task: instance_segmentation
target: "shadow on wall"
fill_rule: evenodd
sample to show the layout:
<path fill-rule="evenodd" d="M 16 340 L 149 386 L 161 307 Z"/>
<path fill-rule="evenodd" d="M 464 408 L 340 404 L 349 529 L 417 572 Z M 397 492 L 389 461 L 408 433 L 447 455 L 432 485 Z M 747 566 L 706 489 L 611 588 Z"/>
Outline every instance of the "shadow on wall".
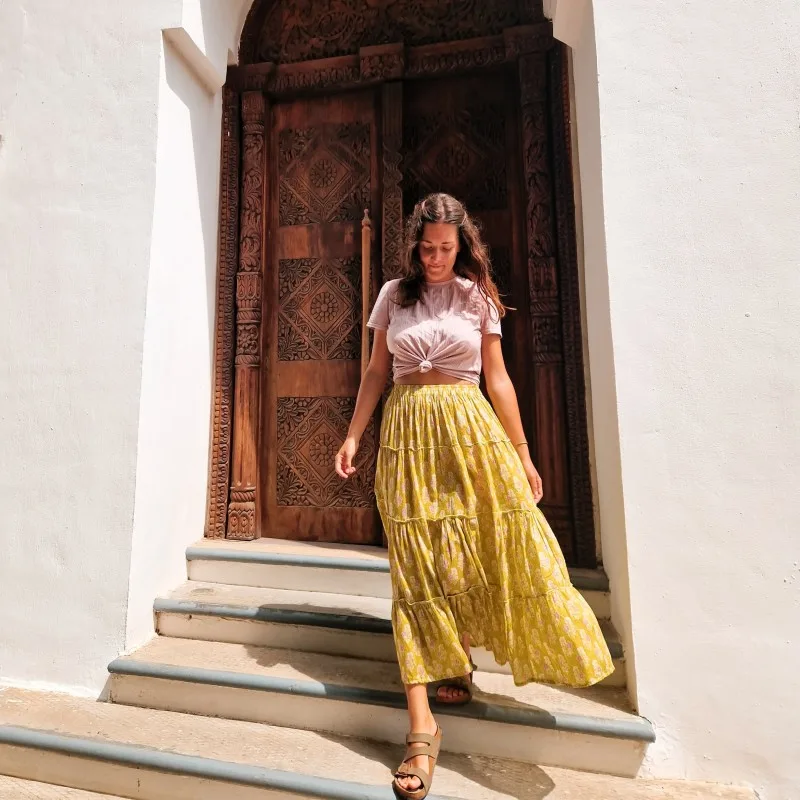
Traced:
<path fill-rule="evenodd" d="M 221 114 L 221 92 L 212 97 L 190 70 L 182 58 L 172 45 L 165 41 L 165 75 L 167 84 L 176 97 L 183 103 L 189 113 L 194 163 L 195 190 L 198 201 L 203 244 L 209 337 L 208 363 L 210 369 L 213 362 L 213 334 L 215 318 L 219 198 Z"/>
<path fill-rule="evenodd" d="M 571 51 L 571 65 L 573 89 L 573 143 L 577 143 L 575 186 L 579 235 L 579 257 L 582 273 L 587 364 L 587 395 L 592 441 L 593 482 L 595 486 L 603 564 L 612 585 L 612 621 L 622 639 L 626 654 L 627 685 L 632 698 L 636 704 L 635 650 L 633 646 L 626 525 L 622 483 L 619 421 L 617 410 L 616 372 L 613 348 L 605 219 L 599 89 L 593 3 L 586 2 L 582 28 Z"/>

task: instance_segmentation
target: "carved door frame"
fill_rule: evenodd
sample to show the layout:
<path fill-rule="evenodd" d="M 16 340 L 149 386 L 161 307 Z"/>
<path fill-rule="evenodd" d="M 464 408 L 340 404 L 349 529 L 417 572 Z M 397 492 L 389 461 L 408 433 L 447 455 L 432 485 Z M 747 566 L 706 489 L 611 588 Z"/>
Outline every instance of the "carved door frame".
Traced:
<path fill-rule="evenodd" d="M 569 88 L 566 48 L 554 39 L 549 21 L 506 29 L 502 35 L 416 47 L 395 44 L 361 48 L 358 54 L 290 64 L 262 63 L 230 68 L 223 95 L 219 249 L 212 424 L 206 537 L 251 540 L 262 536 L 258 514 L 259 376 L 262 360 L 261 300 L 265 257 L 264 193 L 268 185 L 266 128 L 271 99 L 379 85 L 382 95 L 382 260 L 385 280 L 399 273 L 402 226 L 401 157 L 402 80 L 465 73 L 502 64 L 516 64 L 519 76 L 527 255 L 534 360 L 563 363 L 575 559 L 580 566 L 597 566 L 591 490 L 575 230 L 575 214 L 569 134 Z"/>

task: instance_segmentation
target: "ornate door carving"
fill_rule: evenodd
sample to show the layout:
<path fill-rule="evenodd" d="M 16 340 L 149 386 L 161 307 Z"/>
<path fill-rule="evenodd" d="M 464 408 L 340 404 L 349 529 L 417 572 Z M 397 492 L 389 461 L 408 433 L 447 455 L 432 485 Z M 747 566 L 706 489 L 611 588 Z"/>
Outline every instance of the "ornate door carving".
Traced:
<path fill-rule="evenodd" d="M 514 308 L 504 322 L 503 350 L 518 394 L 526 434 L 546 489 L 542 506 L 570 563 L 576 563 L 576 540 L 570 493 L 569 449 L 567 441 L 558 296 L 551 293 L 551 285 L 541 277 L 546 274 L 556 281 L 557 267 L 551 231 L 553 188 L 549 173 L 550 141 L 546 123 L 546 106 L 542 101 L 539 137 L 533 140 L 527 104 L 523 105 L 523 131 L 517 117 L 520 93 L 515 71 L 501 70 L 472 76 L 407 83 L 405 89 L 404 128 L 404 209 L 407 214 L 419 198 L 432 191 L 445 191 L 461 199 L 480 220 L 491 251 L 497 281 L 506 304 Z M 526 63 L 529 68 L 539 70 L 529 78 L 546 87 L 547 72 L 544 58 Z M 549 257 L 529 259 L 529 252 L 538 252 L 541 245 Z M 532 243 L 527 242 L 526 228 L 530 228 Z M 527 186 L 521 179 L 527 168 Z"/>
<path fill-rule="evenodd" d="M 376 4 L 337 0 L 309 11 L 290 1 L 254 0 L 243 35 L 240 67 L 229 70 L 225 99 L 214 414 L 207 535 L 249 539 L 265 536 L 376 543 L 381 539 L 372 494 L 376 426 L 363 439 L 359 477 L 343 485 L 332 475 L 331 458 L 347 427 L 359 382 L 361 319 L 360 221 L 367 206 L 374 222 L 372 298 L 382 282 L 400 273 L 402 216 L 424 192 L 447 191 L 463 199 L 482 222 L 501 292 L 516 310 L 504 323 L 504 351 L 518 392 L 524 424 L 547 488 L 543 505 L 570 564 L 591 567 L 596 563 L 583 375 L 579 289 L 569 142 L 568 93 L 565 50 L 555 43 L 540 0 L 480 4 L 470 0 L 430 6 L 415 0 Z"/>
<path fill-rule="evenodd" d="M 272 160 L 267 172 L 271 178 L 270 251 L 264 312 L 267 333 L 262 422 L 265 442 L 262 452 L 264 535 L 285 538 L 363 543 L 380 542 L 373 491 L 376 432 L 374 422 L 363 436 L 355 476 L 344 483 L 333 472 L 333 457 L 345 435 L 353 411 L 360 378 L 362 299 L 360 226 L 365 207 L 380 218 L 380 201 L 377 164 L 378 155 L 374 92 L 364 92 L 333 97 L 299 100 L 272 107 Z"/>

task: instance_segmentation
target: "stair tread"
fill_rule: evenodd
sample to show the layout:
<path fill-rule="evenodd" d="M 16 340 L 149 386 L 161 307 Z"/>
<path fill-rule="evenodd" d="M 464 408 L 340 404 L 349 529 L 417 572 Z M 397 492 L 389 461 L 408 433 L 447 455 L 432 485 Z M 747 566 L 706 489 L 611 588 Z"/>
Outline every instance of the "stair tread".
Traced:
<path fill-rule="evenodd" d="M 0 690 L 0 727 L 13 726 L 120 745 L 132 745 L 152 751 L 213 759 L 245 767 L 286 771 L 323 778 L 337 778 L 374 786 L 388 786 L 390 774 L 402 755 L 402 748 L 350 738 L 225 719 L 198 716 L 97 702 L 71 696 L 14 689 Z M 583 800 L 587 797 L 601 797 L 605 800 L 754 800 L 749 790 L 705 784 L 637 780 L 577 772 L 556 768 L 542 768 L 504 759 L 456 755 L 443 753 L 434 777 L 435 795 L 468 800 L 539 800 L 546 795 L 549 800 Z M 109 800 L 109 796 L 88 793 L 62 794 L 52 800 Z M 51 794 L 30 796 L 48 800 Z M 26 795 L 8 795 L 17 799 Z"/>
<path fill-rule="evenodd" d="M 115 663 L 112 672 L 123 671 L 126 662 L 143 662 L 159 665 L 245 674 L 259 678 L 275 678 L 357 688 L 382 692 L 403 693 L 397 664 L 346 657 L 202 640 L 156 637 L 148 643 Z M 616 720 L 640 720 L 631 711 L 625 690 L 600 686 L 575 690 L 538 684 L 516 687 L 510 675 L 480 672 L 475 675 L 475 699 L 488 705 Z"/>
<path fill-rule="evenodd" d="M 0 800 L 123 800 L 118 796 L 114 795 L 100 794 L 72 788 L 9 777 L 0 775 Z"/>
<path fill-rule="evenodd" d="M 190 546 L 189 551 L 218 551 L 223 550 L 235 552 L 267 553 L 278 555 L 290 555 L 365 560 L 388 562 L 388 554 L 385 548 L 367 545 L 353 545 L 318 542 L 309 542 L 264 538 L 248 541 L 241 541 L 230 539 L 216 539 L 204 538 Z"/>
<path fill-rule="evenodd" d="M 366 617 L 389 621 L 391 612 L 391 599 L 316 592 L 277 589 L 187 581 L 169 594 L 166 599 L 174 602 L 195 603 L 201 606 L 225 605 L 243 608 L 268 608 Z"/>
<path fill-rule="evenodd" d="M 244 559 L 257 563 L 293 563 L 299 566 L 331 567 L 346 566 L 350 569 L 361 568 L 389 572 L 388 552 L 385 548 L 363 545 L 352 545 L 317 542 L 306 542 L 264 538 L 251 541 L 204 539 L 187 548 L 187 559 L 237 560 Z M 569 572 L 574 585 L 581 590 L 608 592 L 608 577 L 602 569 L 570 568 Z"/>
<path fill-rule="evenodd" d="M 195 581 L 186 581 L 167 596 L 156 601 L 156 612 L 183 603 L 186 611 L 198 613 L 219 611 L 224 607 L 247 610 L 255 616 L 259 609 L 281 610 L 294 612 L 354 617 L 384 623 L 389 629 L 391 617 L 391 599 L 329 593 L 244 586 Z M 618 635 L 609 620 L 599 620 L 599 624 L 615 658 L 622 658 L 622 652 Z"/>

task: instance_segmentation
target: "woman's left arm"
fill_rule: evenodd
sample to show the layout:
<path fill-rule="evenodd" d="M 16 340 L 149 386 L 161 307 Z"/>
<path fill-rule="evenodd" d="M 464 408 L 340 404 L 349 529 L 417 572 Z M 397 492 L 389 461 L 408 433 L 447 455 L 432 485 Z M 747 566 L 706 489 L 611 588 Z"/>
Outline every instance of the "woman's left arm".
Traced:
<path fill-rule="evenodd" d="M 525 437 L 520 414 L 516 392 L 507 371 L 503 357 L 500 336 L 496 334 L 484 334 L 482 341 L 482 358 L 487 390 L 495 411 L 518 454 L 521 460 L 536 503 L 540 501 L 543 493 L 541 477 L 533 464 Z"/>

